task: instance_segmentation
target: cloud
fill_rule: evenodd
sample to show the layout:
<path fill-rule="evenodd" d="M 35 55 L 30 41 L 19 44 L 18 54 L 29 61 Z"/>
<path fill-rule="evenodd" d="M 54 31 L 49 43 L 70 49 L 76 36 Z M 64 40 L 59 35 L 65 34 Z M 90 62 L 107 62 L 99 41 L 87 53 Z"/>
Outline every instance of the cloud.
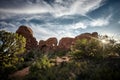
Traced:
<path fill-rule="evenodd" d="M 31 27 L 34 33 L 34 35 L 37 39 L 37 41 L 41 40 L 45 40 L 49 38 L 50 37 L 57 37 L 58 41 L 59 40 L 63 37 L 74 37 L 77 35 L 73 32 L 75 31 L 73 30 L 84 29 L 88 27 L 82 22 L 78 22 L 73 24 L 61 25 L 59 25 L 59 24 L 55 22 L 56 23 L 46 22 L 46 24 L 34 24 L 36 23 L 25 24 L 30 27 Z"/>
<path fill-rule="evenodd" d="M 78 23 L 74 23 L 69 25 L 69 29 L 74 29 L 72 30 L 77 29 L 86 29 L 87 27 L 87 25 L 83 22 L 76 22 Z"/>
<path fill-rule="evenodd" d="M 75 29 L 81 28 L 84 29 L 88 27 L 83 23 L 80 22 L 80 23 L 75 24 Z"/>
<path fill-rule="evenodd" d="M 36 0 L 36 2 L 35 2 L 31 0 L 27 0 L 27 2 L 23 2 L 23 6 L 21 2 L 21 4 L 17 3 L 12 6 L 12 8 L 9 8 L 9 6 L 6 8 L 2 7 L 1 9 L 0 7 L 0 12 L 7 13 L 23 14 L 39 14 L 50 13 L 50 14 L 55 16 L 58 17 L 66 15 L 72 15 L 76 14 L 85 15 L 89 12 L 98 8 L 102 5 L 102 1 L 104 0 L 65 0 L 67 1 L 63 0 L 56 0 L 51 4 L 48 3 L 43 0 Z M 16 6 L 17 4 L 17 8 Z"/>
<path fill-rule="evenodd" d="M 100 7 L 101 5 L 102 0 L 80 0 L 82 1 L 76 0 L 78 1 L 75 1 L 72 5 L 70 9 L 70 13 L 75 14 L 75 13 L 83 15 L 87 15 L 85 14 Z"/>
<path fill-rule="evenodd" d="M 15 25 L 11 23 L 8 23 L 4 21 L 1 21 L 0 24 L 1 27 L 0 28 L 3 27 L 1 28 L 10 27 L 15 27 Z"/>
<path fill-rule="evenodd" d="M 117 22 L 120 24 L 120 21 Z"/>
<path fill-rule="evenodd" d="M 96 19 L 94 19 L 90 22 L 90 26 L 93 27 L 102 27 L 107 26 L 110 22 L 110 20 L 112 16 L 112 14 L 108 15 L 107 17 L 103 17 Z"/>
<path fill-rule="evenodd" d="M 41 40 L 45 40 L 49 38 L 50 37 L 57 37 L 59 41 L 62 37 L 73 37 L 80 34 L 80 33 L 85 31 L 88 29 L 86 28 L 93 27 L 107 25 L 108 25 L 109 21 L 110 21 L 111 15 L 105 16 L 107 17 L 102 17 L 95 19 L 91 18 L 90 20 L 88 19 L 84 19 L 82 20 L 78 18 L 80 17 L 72 16 L 60 17 L 56 18 L 52 16 L 48 15 L 44 14 L 46 15 L 24 15 L 13 17 L 12 18 L 12 19 L 5 21 L 3 19 L 0 24 L 2 24 L 4 27 L 6 24 L 6 30 L 14 32 L 18 29 L 19 26 L 24 25 L 28 26 L 28 27 L 32 28 L 34 35 L 37 39 L 37 41 Z M 11 24 L 11 28 L 10 26 Z M 43 22 L 40 22 L 41 21 Z"/>
<path fill-rule="evenodd" d="M 80 30 L 84 30 L 89 27 L 92 26 L 101 26 L 106 25 L 109 23 L 109 19 L 105 18 L 101 18 L 89 20 L 84 17 L 88 15 L 86 14 L 102 6 L 104 0 L 52 0 L 54 1 L 50 4 L 43 0 L 19 0 L 19 2 L 18 2 L 15 0 L 13 5 L 8 6 L 4 7 L 0 7 L 0 20 L 4 21 L 0 23 L 1 24 L 4 26 L 12 26 L 11 27 L 7 27 L 5 28 L 10 31 L 15 32 L 18 27 L 22 25 L 25 25 L 33 29 L 34 35 L 37 39 L 37 41 L 44 39 L 44 40 L 49 38 L 50 37 L 56 37 L 59 39 L 63 37 L 72 37 L 76 36 L 76 32 L 78 34 L 80 34 Z M 80 16 L 76 16 L 76 14 L 78 15 Z M 9 23 L 7 23 L 8 20 Z M 10 28 L 13 27 L 15 28 L 13 29 L 14 28 Z M 104 24 L 102 23 L 105 22 Z M 6 19 L 7 21 L 5 21 Z M 75 19 L 75 23 L 74 21 Z M 104 20 L 106 21 L 103 21 Z"/>
<path fill-rule="evenodd" d="M 37 39 L 37 41 L 41 40 L 45 40 L 49 38 L 50 37 L 57 37 L 58 41 L 59 40 L 63 37 L 74 37 L 74 35 L 76 34 L 72 33 L 71 32 L 70 26 L 66 25 L 61 26 L 61 25 L 52 24 L 48 23 L 49 24 L 38 25 L 40 24 L 34 25 L 36 24 L 29 24 L 31 25 L 28 24 L 27 26 L 31 27 L 32 31 L 33 29 L 34 35 Z M 46 28 L 47 25 L 49 27 Z M 44 27 L 42 27 L 43 25 Z M 56 27 L 57 25 L 57 29 Z"/>
<path fill-rule="evenodd" d="M 5 30 L 11 32 L 15 32 L 16 30 L 16 25 L 11 23 L 6 23 L 8 22 L 1 21 L 0 24 L 0 30 Z"/>
<path fill-rule="evenodd" d="M 102 19 L 98 19 L 93 21 L 92 21 L 90 25 L 93 27 L 99 26 L 99 27 L 108 25 L 109 23 L 109 21 L 107 20 Z"/>
<path fill-rule="evenodd" d="M 67 0 L 66 2 L 62 0 L 60 1 L 61 0 L 56 0 L 57 3 L 52 6 L 54 7 L 53 14 L 58 17 L 68 15 L 72 15 L 76 14 L 85 15 L 89 12 L 98 8 L 102 5 L 103 5 L 102 2 L 104 0 L 68 0 L 70 1 Z"/>

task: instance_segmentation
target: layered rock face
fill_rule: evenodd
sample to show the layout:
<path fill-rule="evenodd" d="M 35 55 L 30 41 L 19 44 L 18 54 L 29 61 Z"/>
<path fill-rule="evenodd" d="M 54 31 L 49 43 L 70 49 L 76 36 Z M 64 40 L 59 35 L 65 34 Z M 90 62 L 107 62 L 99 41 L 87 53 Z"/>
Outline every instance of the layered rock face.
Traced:
<path fill-rule="evenodd" d="M 32 29 L 26 26 L 20 26 L 16 32 L 17 33 L 20 35 L 24 36 L 26 39 L 26 49 L 29 50 L 37 47 L 37 43 L 36 38 L 33 37 L 33 33 Z"/>

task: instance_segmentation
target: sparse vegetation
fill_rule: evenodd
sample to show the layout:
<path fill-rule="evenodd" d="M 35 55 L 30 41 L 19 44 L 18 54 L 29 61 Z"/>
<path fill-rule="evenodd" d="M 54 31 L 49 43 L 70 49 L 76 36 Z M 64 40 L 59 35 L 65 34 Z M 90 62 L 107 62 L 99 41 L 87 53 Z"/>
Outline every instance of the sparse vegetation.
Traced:
<path fill-rule="evenodd" d="M 107 36 L 101 36 L 97 38 L 85 39 L 80 39 L 76 41 L 74 45 L 71 46 L 71 50 L 67 51 L 57 51 L 53 53 L 50 53 L 46 54 L 41 51 L 37 49 L 31 50 L 22 58 L 24 58 L 24 62 L 19 63 L 21 62 L 17 59 L 20 57 L 16 56 L 20 53 L 23 53 L 25 49 L 24 50 L 25 44 L 25 39 L 21 36 L 16 34 L 3 31 L 1 31 L 0 34 L 0 73 L 3 75 L 0 75 L 1 80 L 4 80 L 9 78 L 5 78 L 7 73 L 7 75 L 12 72 L 15 71 L 15 68 L 21 68 L 19 69 L 25 68 L 22 66 L 30 67 L 29 72 L 29 74 L 24 77 L 24 80 L 115 80 L 120 79 L 120 68 L 119 70 L 120 64 L 120 43 L 119 43 L 113 39 L 111 39 Z M 64 60 L 63 56 L 68 58 L 68 60 Z M 20 62 L 16 65 L 14 65 L 18 62 Z M 14 80 L 13 77 L 12 80 Z"/>
<path fill-rule="evenodd" d="M 45 65 L 40 62 L 44 62 L 44 60 L 37 60 L 35 64 L 31 66 L 30 70 L 30 74 L 25 77 L 25 80 L 33 80 L 31 79 L 40 80 L 113 80 L 120 79 L 119 75 L 120 73 L 120 68 L 119 70 L 120 65 L 119 60 L 120 62 L 119 51 L 119 47 L 120 43 L 111 43 L 111 41 L 106 37 L 109 43 L 104 43 L 100 40 L 96 38 L 97 39 L 92 38 L 91 40 L 84 39 L 76 41 L 75 46 L 74 44 L 71 48 L 71 51 L 67 52 L 68 53 L 71 59 L 67 62 L 62 62 L 58 65 L 55 64 L 55 62 L 51 63 L 48 62 L 52 59 L 48 58 L 47 57 L 47 62 L 45 61 L 47 63 L 49 63 L 50 67 L 45 67 L 42 69 L 41 70 L 41 66 L 46 66 L 46 63 Z M 48 57 L 50 56 L 45 56 Z M 39 67 L 38 65 L 39 63 Z M 53 64 L 55 65 L 52 65 Z"/>

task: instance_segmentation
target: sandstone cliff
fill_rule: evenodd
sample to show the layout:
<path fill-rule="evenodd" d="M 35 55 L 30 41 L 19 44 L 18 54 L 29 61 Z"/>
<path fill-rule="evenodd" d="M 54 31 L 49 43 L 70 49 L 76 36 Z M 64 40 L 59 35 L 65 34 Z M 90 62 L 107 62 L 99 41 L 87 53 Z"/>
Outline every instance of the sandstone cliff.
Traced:
<path fill-rule="evenodd" d="M 74 44 L 76 41 L 76 40 L 85 38 L 89 40 L 90 39 L 94 37 L 98 38 L 96 37 L 98 37 L 98 33 L 97 32 L 89 33 L 84 33 L 79 35 L 74 38 L 66 37 L 62 38 L 59 42 L 59 43 L 58 45 L 58 41 L 56 37 L 52 37 L 47 39 L 46 41 L 42 40 L 40 40 L 38 46 L 37 43 L 36 38 L 34 38 L 32 29 L 26 26 L 20 26 L 18 30 L 15 32 L 25 37 L 27 41 L 26 44 L 26 49 L 29 50 L 36 48 L 37 48 L 41 51 L 45 53 L 47 53 L 52 52 L 52 53 L 59 50 L 70 50 L 72 44 L 73 46 Z"/>

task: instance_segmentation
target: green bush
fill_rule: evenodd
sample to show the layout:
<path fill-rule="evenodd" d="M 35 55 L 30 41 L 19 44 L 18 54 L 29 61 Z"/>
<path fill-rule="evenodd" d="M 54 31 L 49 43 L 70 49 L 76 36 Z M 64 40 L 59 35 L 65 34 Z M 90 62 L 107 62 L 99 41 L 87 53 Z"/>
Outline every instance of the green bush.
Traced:
<path fill-rule="evenodd" d="M 15 33 L 12 33 L 4 31 L 0 31 L 0 79 L 2 80 L 6 80 L 8 78 L 8 74 L 12 73 L 16 68 L 16 67 L 15 65 L 20 62 L 24 60 L 23 58 L 19 57 L 22 53 L 24 53 L 25 50 L 26 40 L 24 37 Z"/>
<path fill-rule="evenodd" d="M 110 39 L 110 41 L 108 38 L 106 43 L 101 42 L 103 41 L 98 38 L 94 39 L 95 38 L 91 38 L 90 40 L 85 39 L 81 39 L 76 41 L 75 45 L 72 46 L 71 51 L 72 52 L 70 52 L 73 57 L 77 59 L 84 58 L 91 58 L 102 59 L 112 56 L 118 55 L 119 57 L 120 52 L 120 48 L 119 50 L 120 46 L 120 43 L 115 43 L 115 41 L 113 40 Z M 114 43 L 112 42 L 114 41 Z"/>
<path fill-rule="evenodd" d="M 68 62 L 63 62 L 58 65 L 51 65 L 51 64 L 46 56 L 43 56 L 43 57 L 32 65 L 30 69 L 30 74 L 25 77 L 25 80 L 34 80 L 32 79 L 39 80 L 75 80 L 76 79 L 76 75 L 79 74 L 79 69 L 78 66 L 79 68 L 78 64 L 73 63 L 75 62 L 70 62 L 66 63 Z"/>
<path fill-rule="evenodd" d="M 104 55 L 102 53 L 103 49 L 102 46 L 101 46 L 99 41 L 94 39 L 89 40 L 85 39 L 81 39 L 83 40 L 77 40 L 75 44 L 74 46 L 73 44 L 71 51 L 71 55 L 73 55 L 73 57 L 77 59 L 84 58 L 92 57 L 96 58 L 100 58 Z"/>

